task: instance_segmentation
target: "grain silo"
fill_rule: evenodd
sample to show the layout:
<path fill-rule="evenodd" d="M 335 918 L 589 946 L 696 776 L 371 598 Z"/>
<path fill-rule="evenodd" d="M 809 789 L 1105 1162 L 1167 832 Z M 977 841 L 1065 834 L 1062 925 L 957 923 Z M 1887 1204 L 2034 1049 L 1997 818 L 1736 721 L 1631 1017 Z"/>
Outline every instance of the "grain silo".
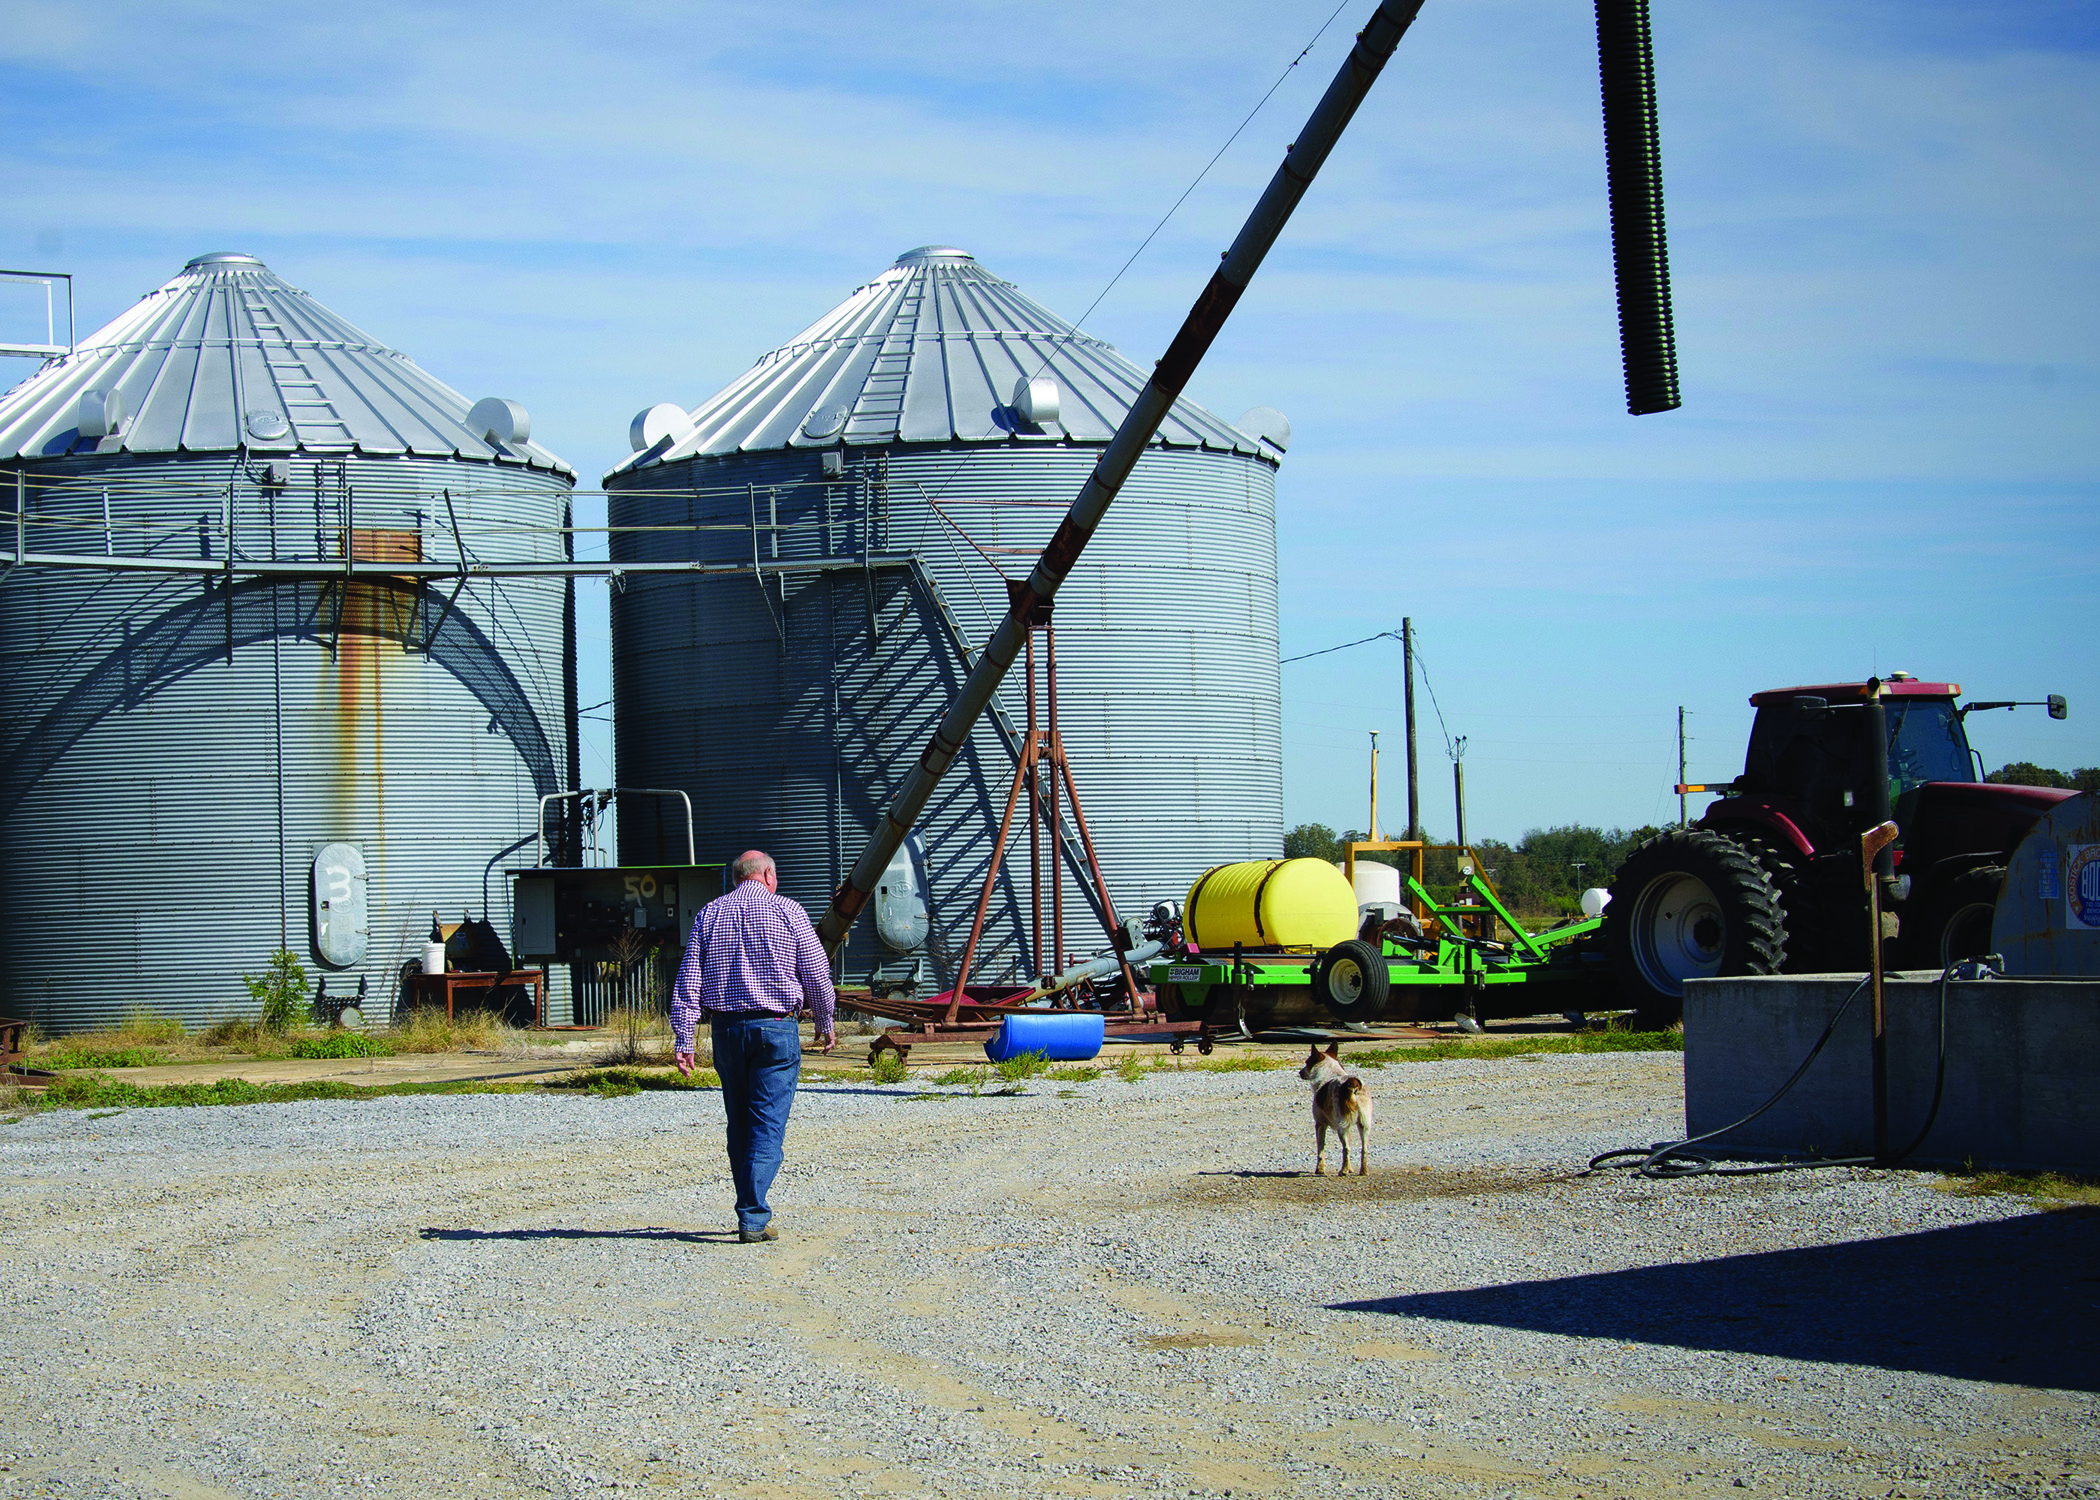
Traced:
<path fill-rule="evenodd" d="M 453 923 L 468 909 L 507 932 L 501 875 L 483 883 L 491 857 L 535 827 L 539 797 L 572 783 L 573 611 L 560 578 L 474 582 L 456 590 L 394 575 L 327 576 L 348 561 L 560 560 L 573 471 L 530 440 L 527 413 L 509 400 L 472 403 L 243 254 L 202 255 L 126 313 L 0 399 L 0 498 L 30 559 L 0 591 L 0 1008 L 62 1032 L 114 1021 L 136 1006 L 197 1023 L 255 1011 L 241 983 L 282 946 L 373 1020 L 394 1001 L 401 964 L 419 953 L 435 908 Z"/>
<path fill-rule="evenodd" d="M 615 739 L 621 783 L 687 789 L 697 807 L 704 859 L 764 846 L 782 861 L 783 890 L 821 911 L 1008 603 L 1004 579 L 1024 577 L 1146 379 L 1137 367 L 948 246 L 917 248 L 695 410 L 659 405 L 634 419 L 634 455 L 606 477 L 615 560 L 682 559 L 742 567 L 742 576 L 626 576 L 612 598 Z M 1173 409 L 1055 605 L 1063 731 L 1119 915 L 1140 915 L 1214 863 L 1280 852 L 1282 831 L 1274 480 L 1289 425 L 1264 407 L 1230 424 L 1183 399 Z M 930 804 L 910 856 L 930 897 L 931 939 L 917 950 L 873 920 L 857 929 L 844 966 L 849 981 L 920 968 L 921 991 L 946 981 L 963 945 L 1011 780 L 1025 708 L 1017 672 Z M 1008 863 L 975 979 L 1026 973 L 1023 911 L 1032 904 L 1026 858 Z M 655 834 L 641 809 L 621 822 L 623 859 L 648 858 Z M 1068 948 L 1092 952 L 1101 941 L 1084 919 L 1067 924 Z"/>

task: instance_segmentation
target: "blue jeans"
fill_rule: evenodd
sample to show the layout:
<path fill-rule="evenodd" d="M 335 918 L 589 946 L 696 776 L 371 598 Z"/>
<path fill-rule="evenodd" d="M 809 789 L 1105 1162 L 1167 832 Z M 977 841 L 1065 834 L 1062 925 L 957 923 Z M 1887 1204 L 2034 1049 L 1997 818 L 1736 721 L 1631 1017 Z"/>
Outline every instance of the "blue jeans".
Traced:
<path fill-rule="evenodd" d="M 739 1229 L 750 1231 L 765 1228 L 772 1214 L 766 1197 L 782 1163 L 785 1131 L 799 1076 L 801 1053 L 798 1023 L 792 1018 L 756 1014 L 749 1016 L 717 1016 L 711 1021 L 713 1065 L 721 1080 L 727 1120 L 727 1151 L 737 1195 L 736 1208 Z"/>

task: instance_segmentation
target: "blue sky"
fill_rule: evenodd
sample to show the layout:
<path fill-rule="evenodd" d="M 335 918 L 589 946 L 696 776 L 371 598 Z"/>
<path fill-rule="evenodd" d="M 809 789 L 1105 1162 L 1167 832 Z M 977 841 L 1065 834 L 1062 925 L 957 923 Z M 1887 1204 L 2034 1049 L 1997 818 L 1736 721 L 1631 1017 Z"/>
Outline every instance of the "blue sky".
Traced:
<path fill-rule="evenodd" d="M 2100 462 L 2100 190 L 2100 9 L 2087 4 L 1656 1 L 1655 33 L 1685 408 L 1636 420 L 1622 414 L 1590 8 L 1578 0 L 1432 0 L 1190 390 L 1221 415 L 1275 404 L 1297 429 L 1278 487 L 1285 655 L 1416 622 L 1443 720 L 1466 739 L 1471 826 L 1502 837 L 1565 820 L 1632 826 L 1673 813 L 1675 708 L 1692 710 L 1694 777 L 1733 774 L 1754 689 L 1903 669 L 1995 697 L 2071 696 L 2067 724 L 2027 711 L 1973 721 L 1987 759 L 2100 764 Z M 523 400 L 540 438 L 593 483 L 623 452 L 630 415 L 663 399 L 692 406 L 913 244 L 956 242 L 1052 308 L 1076 317 L 1329 12 L 1270 0 L 1032 7 L 976 3 L 271 7 L 14 2 L 0 48 L 0 262 L 75 271 L 83 330 L 97 326 L 202 250 L 245 249 L 463 391 Z M 1157 356 L 1347 43 L 1369 0 L 1341 17 L 1088 323 L 1142 364 Z M 1362 824 L 1365 730 L 1400 731 L 1398 648 L 1383 644 L 1285 667 L 1287 818 Z M 1424 700 L 1425 810 L 1449 828 L 1448 761 Z M 602 595 L 586 595 L 585 693 L 605 681 Z M 31 319 L 21 297 L 0 304 L 7 336 Z M 610 780 L 601 725 L 586 777 Z"/>

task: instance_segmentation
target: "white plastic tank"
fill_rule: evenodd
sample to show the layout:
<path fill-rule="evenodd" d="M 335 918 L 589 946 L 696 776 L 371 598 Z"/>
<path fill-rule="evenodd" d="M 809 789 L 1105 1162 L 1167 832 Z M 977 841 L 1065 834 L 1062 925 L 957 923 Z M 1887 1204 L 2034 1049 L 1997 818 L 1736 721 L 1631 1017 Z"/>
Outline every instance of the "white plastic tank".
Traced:
<path fill-rule="evenodd" d="M 1359 906 L 1374 904 L 1398 904 L 1401 899 L 1401 872 L 1395 867 L 1359 859 L 1355 867 L 1353 885 Z"/>

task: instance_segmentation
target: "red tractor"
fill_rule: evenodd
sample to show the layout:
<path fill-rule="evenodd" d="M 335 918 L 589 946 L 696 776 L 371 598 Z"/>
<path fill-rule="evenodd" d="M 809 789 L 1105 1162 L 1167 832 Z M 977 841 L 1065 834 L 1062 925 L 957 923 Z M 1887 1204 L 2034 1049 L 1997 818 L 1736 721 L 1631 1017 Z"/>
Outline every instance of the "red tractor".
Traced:
<path fill-rule="evenodd" d="M 2010 853 L 2039 818 L 2072 792 L 1983 782 L 1981 760 L 1966 740 L 1965 717 L 1979 710 L 2031 706 L 2007 702 L 1957 704 L 1959 684 L 1919 682 L 1900 672 L 1889 679 L 1759 692 L 1743 774 L 1730 783 L 1682 788 L 1721 796 L 1696 823 L 1649 840 L 1629 855 L 1613 879 L 1603 934 L 1621 1004 L 1632 1005 L 1643 1024 L 1668 1025 L 1681 1018 L 1684 981 L 1707 976 L 1864 970 L 1870 960 L 1868 905 L 1860 851 L 1861 832 L 1893 817 L 1902 835 L 1881 863 L 1884 956 L 1898 966 L 1929 968 L 1988 950 L 1995 904 Z M 2044 705 L 2053 719 L 2066 717 L 2065 699 L 2052 694 Z"/>

